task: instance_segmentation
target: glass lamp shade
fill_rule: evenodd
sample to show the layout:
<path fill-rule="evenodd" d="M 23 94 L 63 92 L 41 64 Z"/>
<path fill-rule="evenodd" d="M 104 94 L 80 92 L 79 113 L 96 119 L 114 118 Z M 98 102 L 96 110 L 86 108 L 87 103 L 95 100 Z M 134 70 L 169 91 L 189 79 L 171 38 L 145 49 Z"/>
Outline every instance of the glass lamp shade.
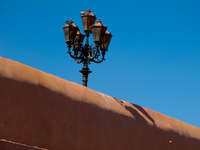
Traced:
<path fill-rule="evenodd" d="M 72 49 L 73 48 L 75 50 L 80 50 L 82 46 L 83 41 L 85 36 L 78 30 L 76 34 L 76 35 Z"/>
<path fill-rule="evenodd" d="M 100 47 L 101 50 L 106 51 L 108 50 L 108 47 L 110 43 L 112 36 L 112 34 L 110 32 L 106 31 L 104 35 L 103 41 Z"/>
<path fill-rule="evenodd" d="M 85 33 L 86 32 L 91 32 L 91 28 L 90 30 L 91 27 L 94 23 L 96 19 L 96 16 L 95 15 L 91 13 L 90 9 L 88 9 L 86 13 L 82 12 L 81 15 L 83 25 Z"/>
<path fill-rule="evenodd" d="M 100 20 L 101 19 L 99 19 L 96 24 L 92 25 L 91 29 L 92 31 L 93 36 L 93 40 L 98 47 L 103 41 L 104 35 L 107 28 L 107 27 L 102 24 Z"/>
<path fill-rule="evenodd" d="M 73 24 L 75 23 L 71 22 L 73 21 L 71 20 L 64 26 L 63 27 L 65 38 L 66 43 L 71 44 L 73 43 L 77 32 L 79 30 L 77 26 Z"/>

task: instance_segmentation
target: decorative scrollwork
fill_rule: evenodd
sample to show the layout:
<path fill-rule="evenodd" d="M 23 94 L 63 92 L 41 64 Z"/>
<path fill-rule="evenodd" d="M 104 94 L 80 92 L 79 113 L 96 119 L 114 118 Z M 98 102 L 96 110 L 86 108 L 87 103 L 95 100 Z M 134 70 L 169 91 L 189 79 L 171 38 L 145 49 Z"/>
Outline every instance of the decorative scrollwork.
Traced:
<path fill-rule="evenodd" d="M 68 52 L 71 58 L 72 57 L 75 61 L 75 62 L 79 64 L 81 63 L 85 63 L 83 62 L 87 61 L 89 65 L 91 63 L 89 62 L 99 63 L 103 62 L 105 59 L 105 51 L 100 50 L 100 49 L 99 45 L 98 47 L 93 45 L 89 46 L 85 45 L 86 46 L 81 46 L 81 48 L 79 49 L 72 49 L 72 46 L 70 45 L 68 45 Z"/>

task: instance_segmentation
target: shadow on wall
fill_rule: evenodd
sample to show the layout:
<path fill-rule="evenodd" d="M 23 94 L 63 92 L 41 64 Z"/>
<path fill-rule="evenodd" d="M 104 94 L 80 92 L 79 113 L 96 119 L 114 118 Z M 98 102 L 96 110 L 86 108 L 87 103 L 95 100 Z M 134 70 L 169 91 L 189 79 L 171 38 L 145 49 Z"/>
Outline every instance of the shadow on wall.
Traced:
<path fill-rule="evenodd" d="M 17 141 L 21 143 L 25 143 L 29 145 L 36 145 L 42 147 L 46 147 L 51 150 L 62 150 L 66 149 L 75 150 L 91 150 L 89 149 L 102 150 L 112 149 L 119 150 L 131 150 L 135 149 L 140 150 L 145 150 L 149 149 L 158 150 L 178 150 L 176 149 L 186 150 L 185 148 L 187 145 L 191 146 L 187 150 L 199 150 L 195 147 L 199 146 L 199 141 L 180 135 L 177 131 L 162 130 L 154 126 L 150 126 L 146 119 L 143 118 L 143 114 L 154 123 L 154 121 L 150 115 L 141 107 L 137 105 L 126 103 L 120 100 L 114 99 L 132 114 L 134 118 L 119 114 L 94 105 L 93 101 L 80 101 L 74 98 L 76 96 L 68 97 L 61 93 L 52 90 L 42 85 L 34 85 L 29 83 L 6 78 L 0 76 L 0 89 L 1 93 L 0 110 L 1 110 L 0 117 L 0 137 L 4 137 L 5 139 Z M 77 92 L 82 89 L 74 89 L 73 92 Z M 171 139 L 172 144 L 168 144 Z"/>
<path fill-rule="evenodd" d="M 153 118 L 140 106 L 135 104 L 129 103 L 129 104 L 134 107 L 131 107 L 125 104 L 124 101 L 121 100 L 114 97 L 113 98 L 121 105 L 133 115 L 134 118 L 135 116 L 136 120 L 146 122 L 146 121 L 138 112 L 138 111 L 140 112 L 148 118 L 153 124 L 154 126 L 155 124 L 155 122 Z"/>

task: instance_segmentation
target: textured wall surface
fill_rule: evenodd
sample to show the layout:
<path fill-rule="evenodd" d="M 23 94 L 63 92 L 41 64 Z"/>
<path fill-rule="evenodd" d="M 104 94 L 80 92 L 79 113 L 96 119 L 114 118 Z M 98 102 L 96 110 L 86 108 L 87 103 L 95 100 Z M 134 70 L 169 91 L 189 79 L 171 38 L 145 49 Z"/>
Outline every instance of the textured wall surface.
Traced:
<path fill-rule="evenodd" d="M 111 97 L 97 92 L 83 86 L 53 76 L 11 60 L 0 58 L 0 139 L 5 139 L 34 146 L 42 147 L 51 150 L 136 150 L 200 150 L 200 129 L 175 119 L 166 116 L 162 114 L 143 107 L 120 100 Z"/>

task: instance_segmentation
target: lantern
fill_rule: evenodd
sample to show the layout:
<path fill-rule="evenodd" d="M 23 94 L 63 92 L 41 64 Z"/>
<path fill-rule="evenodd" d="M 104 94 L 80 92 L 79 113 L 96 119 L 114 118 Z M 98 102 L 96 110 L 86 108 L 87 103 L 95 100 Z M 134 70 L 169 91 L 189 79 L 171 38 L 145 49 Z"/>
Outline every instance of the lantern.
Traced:
<path fill-rule="evenodd" d="M 65 38 L 66 43 L 71 44 L 73 43 L 77 32 L 79 30 L 77 26 L 74 24 L 72 20 L 68 21 L 70 22 L 66 22 L 68 23 L 64 26 L 63 27 Z"/>
<path fill-rule="evenodd" d="M 85 36 L 78 30 L 75 37 L 73 47 L 72 46 L 73 50 L 81 50 L 82 44 Z"/>
<path fill-rule="evenodd" d="M 93 39 L 97 47 L 98 46 L 103 42 L 104 35 L 107 28 L 107 27 L 102 24 L 99 18 L 97 22 L 97 23 L 93 25 L 92 26 L 91 28 L 93 36 Z"/>
<path fill-rule="evenodd" d="M 91 27 L 94 23 L 96 19 L 96 16 L 95 15 L 91 13 L 90 9 L 88 9 L 86 13 L 82 12 L 81 11 L 82 24 L 83 22 L 84 31 L 88 33 L 91 32 L 91 28 L 90 30 Z"/>
<path fill-rule="evenodd" d="M 100 50 L 107 51 L 108 49 L 108 47 L 110 43 L 112 36 L 112 34 L 110 32 L 106 31 L 103 38 L 103 41 L 100 47 L 102 49 Z"/>

